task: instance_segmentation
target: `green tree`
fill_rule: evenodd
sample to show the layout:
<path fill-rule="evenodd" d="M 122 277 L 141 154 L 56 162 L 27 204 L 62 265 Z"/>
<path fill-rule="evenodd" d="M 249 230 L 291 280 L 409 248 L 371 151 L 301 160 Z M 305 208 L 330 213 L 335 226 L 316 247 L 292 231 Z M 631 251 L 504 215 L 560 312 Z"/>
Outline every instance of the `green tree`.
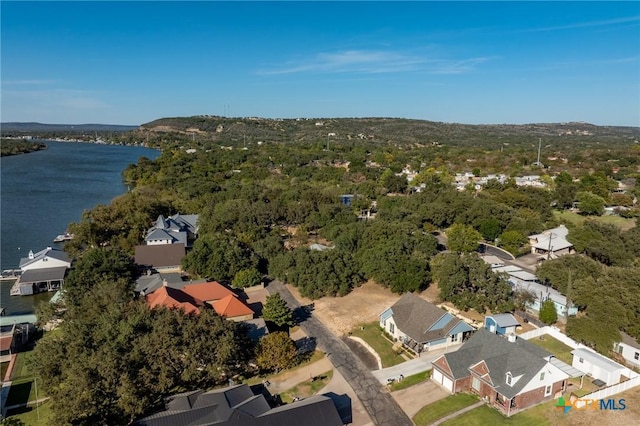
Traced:
<path fill-rule="evenodd" d="M 232 282 L 232 286 L 236 288 L 241 288 L 250 287 L 256 285 L 260 283 L 262 278 L 261 274 L 254 268 L 239 270 L 235 275 Z"/>
<path fill-rule="evenodd" d="M 518 254 L 521 248 L 528 240 L 524 235 L 517 231 L 506 231 L 500 236 L 498 245 L 508 251 L 514 255 Z"/>
<path fill-rule="evenodd" d="M 262 314 L 264 320 L 272 322 L 279 327 L 288 326 L 293 326 L 293 313 L 286 303 L 281 297 L 279 293 L 276 293 L 268 296 L 263 307 Z"/>
<path fill-rule="evenodd" d="M 596 215 L 600 216 L 604 213 L 605 199 L 591 192 L 583 191 L 576 194 L 579 204 L 578 206 L 581 212 L 586 215 Z"/>
<path fill-rule="evenodd" d="M 264 370 L 277 372 L 295 366 L 298 361 L 297 351 L 294 341 L 284 332 L 275 332 L 267 335 L 261 339 L 256 349 L 256 362 L 259 367 Z"/>
<path fill-rule="evenodd" d="M 457 252 L 463 252 L 467 253 L 476 251 L 482 238 L 479 232 L 469 225 L 457 224 L 453 224 L 447 231 L 448 244 L 448 249 Z"/>
<path fill-rule="evenodd" d="M 544 323 L 548 325 L 554 324 L 557 320 L 557 315 L 556 308 L 554 303 L 550 298 L 542 302 L 539 314 L 539 319 Z"/>

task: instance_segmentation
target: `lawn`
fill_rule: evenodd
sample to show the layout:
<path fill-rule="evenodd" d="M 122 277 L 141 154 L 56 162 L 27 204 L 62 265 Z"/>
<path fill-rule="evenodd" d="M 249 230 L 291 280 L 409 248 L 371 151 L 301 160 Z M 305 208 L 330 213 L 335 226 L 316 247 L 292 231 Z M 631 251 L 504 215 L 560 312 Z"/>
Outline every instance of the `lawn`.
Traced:
<path fill-rule="evenodd" d="M 528 341 L 546 350 L 551 353 L 557 358 L 562 361 L 572 366 L 573 356 L 571 353 L 572 348 L 563 343 L 549 335 L 542 335 L 543 339 L 537 338 L 533 338 Z"/>
<path fill-rule="evenodd" d="M 7 398 L 6 405 L 9 406 L 36 400 L 36 388 L 33 374 L 29 367 L 28 362 L 33 353 L 33 351 L 24 352 L 18 353 L 14 367 L 14 371 L 12 379 L 12 384 Z M 42 398 L 46 396 L 41 389 L 38 389 L 38 398 Z"/>
<path fill-rule="evenodd" d="M 384 368 L 399 364 L 405 361 L 403 357 L 394 351 L 392 348 L 393 343 L 383 336 L 383 333 L 377 321 L 374 322 L 363 324 L 354 329 L 351 334 L 354 336 L 362 338 L 366 342 L 377 352 L 381 359 L 383 367 Z"/>
<path fill-rule="evenodd" d="M 7 417 L 21 422 L 25 425 L 50 425 L 54 424 L 53 420 L 52 403 L 49 401 L 43 403 L 37 407 L 25 407 L 7 412 Z"/>
<path fill-rule="evenodd" d="M 280 393 L 280 397 L 284 403 L 291 403 L 295 397 L 306 398 L 314 395 L 321 389 L 327 385 L 331 379 L 333 374 L 333 369 L 328 371 L 316 377 L 303 382 L 290 389 Z"/>
<path fill-rule="evenodd" d="M 464 393 L 454 394 L 441 400 L 425 406 L 412 418 L 417 426 L 433 424 L 433 422 L 459 410 L 476 403 L 478 400 L 477 396 Z M 471 410 L 474 412 L 478 410 Z"/>
<path fill-rule="evenodd" d="M 617 226 L 622 230 L 627 230 L 634 227 L 636 223 L 635 219 L 629 219 L 614 215 L 606 216 L 583 216 L 573 212 L 565 211 L 554 211 L 554 217 L 561 222 L 574 223 L 572 224 L 580 225 L 584 222 L 586 218 L 591 218 L 603 223 L 613 224 Z"/>
<path fill-rule="evenodd" d="M 419 373 L 405 377 L 402 381 L 397 381 L 391 384 L 389 388 L 392 392 L 407 388 L 417 384 L 425 381 L 429 379 L 431 375 L 431 370 Z"/>
<path fill-rule="evenodd" d="M 536 407 L 508 418 L 499 413 L 497 410 L 485 405 L 483 405 L 448 421 L 442 424 L 448 426 L 454 425 L 477 426 L 483 426 L 488 425 L 495 426 L 506 425 L 529 426 L 542 426 L 551 424 L 544 415 L 535 411 Z M 547 404 L 538 406 L 545 410 L 552 410 L 553 407 Z"/>

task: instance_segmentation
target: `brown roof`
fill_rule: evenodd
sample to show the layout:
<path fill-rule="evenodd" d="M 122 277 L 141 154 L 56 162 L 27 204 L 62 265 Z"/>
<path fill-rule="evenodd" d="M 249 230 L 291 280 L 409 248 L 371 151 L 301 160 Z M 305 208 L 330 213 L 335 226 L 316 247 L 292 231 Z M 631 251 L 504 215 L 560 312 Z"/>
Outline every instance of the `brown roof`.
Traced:
<path fill-rule="evenodd" d="M 5 351 L 10 350 L 13 339 L 13 334 L 11 334 L 6 336 L 0 337 L 0 351 Z"/>
<path fill-rule="evenodd" d="M 184 309 L 185 313 L 194 313 L 198 314 L 200 311 L 197 306 L 197 302 L 190 296 L 179 290 L 164 286 L 146 296 L 146 301 L 150 308 L 153 308 L 157 306 L 164 306 L 171 309 Z"/>
<path fill-rule="evenodd" d="M 231 318 L 248 315 L 253 315 L 254 313 L 248 306 L 241 301 L 234 295 L 229 295 L 222 299 L 211 303 L 211 304 L 218 314 L 226 318 Z"/>
<path fill-rule="evenodd" d="M 235 297 L 235 293 L 221 284 L 215 281 L 210 282 L 185 285 L 182 289 L 183 292 L 200 301 L 207 302 L 219 300 L 231 295 Z"/>
<path fill-rule="evenodd" d="M 182 242 L 177 244 L 147 245 L 140 245 L 135 247 L 135 263 L 142 266 L 163 267 L 179 267 L 185 255 L 185 246 Z"/>

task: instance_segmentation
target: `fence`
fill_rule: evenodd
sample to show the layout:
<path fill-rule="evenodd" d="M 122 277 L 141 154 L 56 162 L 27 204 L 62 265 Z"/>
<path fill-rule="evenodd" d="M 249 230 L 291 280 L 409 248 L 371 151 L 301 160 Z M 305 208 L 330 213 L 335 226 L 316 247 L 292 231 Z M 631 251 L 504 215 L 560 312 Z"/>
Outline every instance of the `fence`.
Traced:
<path fill-rule="evenodd" d="M 560 332 L 560 330 L 555 327 L 550 326 L 546 326 L 541 328 L 522 333 L 519 337 L 528 340 L 543 335 L 548 334 L 558 340 L 574 349 L 580 347 L 585 347 L 572 339 Z"/>
<path fill-rule="evenodd" d="M 527 321 L 532 324 L 538 327 L 545 327 L 545 324 L 541 321 L 530 314 L 523 311 L 516 310 L 514 313 L 524 319 L 526 318 Z"/>
<path fill-rule="evenodd" d="M 620 393 L 637 386 L 640 385 L 640 376 L 636 376 L 636 377 L 620 383 L 601 389 L 590 394 L 585 395 L 579 398 L 582 399 L 591 399 L 596 400 L 606 398 L 616 394 Z"/>

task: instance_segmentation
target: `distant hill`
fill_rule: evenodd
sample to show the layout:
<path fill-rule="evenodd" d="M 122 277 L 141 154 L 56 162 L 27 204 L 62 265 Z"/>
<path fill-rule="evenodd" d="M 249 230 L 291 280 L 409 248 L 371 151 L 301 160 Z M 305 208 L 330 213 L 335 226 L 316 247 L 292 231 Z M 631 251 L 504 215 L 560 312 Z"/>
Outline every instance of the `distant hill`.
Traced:
<path fill-rule="evenodd" d="M 96 124 L 46 124 L 35 122 L 8 122 L 4 123 L 0 123 L 0 130 L 7 132 L 76 132 L 105 131 L 124 132 L 133 130 L 137 130 L 140 126 L 120 125 Z"/>
<path fill-rule="evenodd" d="M 204 138 L 222 143 L 232 141 L 241 142 L 245 140 L 249 142 L 263 141 L 267 142 L 352 141 L 360 139 L 384 143 L 437 144 L 446 144 L 451 145 L 493 142 L 532 141 L 558 139 L 566 140 L 629 141 L 640 140 L 640 127 L 606 126 L 598 126 L 583 122 L 551 123 L 474 125 L 399 118 L 350 118 L 274 119 L 251 117 L 238 118 L 204 115 L 200 116 L 164 118 L 140 125 L 141 133 L 176 133 L 190 137 Z"/>

